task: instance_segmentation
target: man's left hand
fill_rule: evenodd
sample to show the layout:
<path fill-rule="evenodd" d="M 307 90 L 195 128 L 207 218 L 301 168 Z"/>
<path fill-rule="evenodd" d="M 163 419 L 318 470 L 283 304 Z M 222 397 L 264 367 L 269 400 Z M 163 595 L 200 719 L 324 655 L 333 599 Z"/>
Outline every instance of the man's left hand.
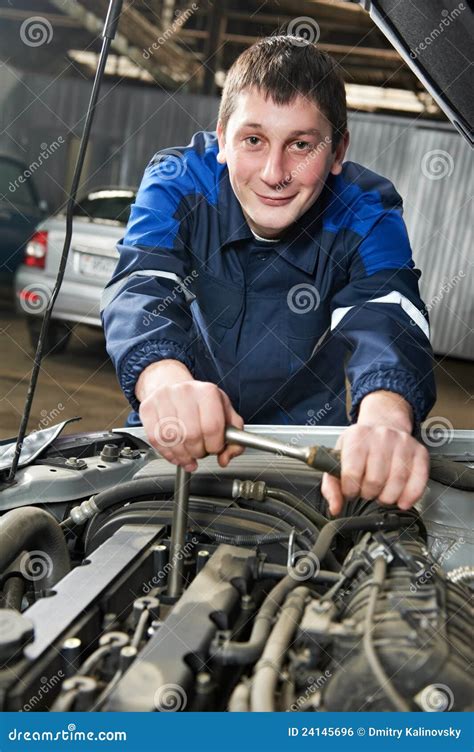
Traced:
<path fill-rule="evenodd" d="M 325 473 L 322 484 L 322 493 L 328 502 L 331 515 L 338 515 L 342 510 L 345 501 L 351 501 L 360 496 L 366 499 L 376 499 L 382 505 L 395 505 L 404 510 L 411 508 L 421 497 L 427 484 L 429 472 L 429 453 L 411 434 L 412 424 L 410 405 L 398 395 L 387 392 L 376 392 L 365 397 L 360 406 L 358 422 L 346 429 L 335 446 L 341 451 L 341 480 Z"/>

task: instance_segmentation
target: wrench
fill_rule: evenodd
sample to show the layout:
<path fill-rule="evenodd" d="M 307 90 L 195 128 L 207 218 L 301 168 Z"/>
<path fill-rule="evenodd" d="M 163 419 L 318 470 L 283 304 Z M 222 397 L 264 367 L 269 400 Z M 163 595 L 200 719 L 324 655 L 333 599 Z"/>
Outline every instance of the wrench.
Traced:
<path fill-rule="evenodd" d="M 323 446 L 306 446 L 302 447 L 290 446 L 277 440 L 232 427 L 226 427 L 225 434 L 226 442 L 273 453 L 299 460 L 316 470 L 328 473 L 337 477 L 341 476 L 341 461 L 340 452 Z"/>

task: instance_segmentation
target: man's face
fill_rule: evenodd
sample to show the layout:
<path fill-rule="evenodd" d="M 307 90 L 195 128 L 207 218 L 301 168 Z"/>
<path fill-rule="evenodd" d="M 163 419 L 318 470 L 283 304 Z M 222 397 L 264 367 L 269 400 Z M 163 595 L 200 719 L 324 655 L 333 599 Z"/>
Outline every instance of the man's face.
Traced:
<path fill-rule="evenodd" d="M 304 214 L 319 196 L 329 173 L 338 174 L 341 170 L 343 158 L 348 145 L 348 133 L 343 137 L 335 153 L 331 149 L 332 126 L 315 104 L 299 94 L 291 104 L 279 105 L 270 98 L 266 99 L 257 89 L 252 87 L 240 93 L 236 109 L 229 119 L 225 135 L 219 121 L 217 128 L 219 147 L 218 162 L 227 163 L 231 185 L 241 205 L 245 217 L 251 229 L 261 237 L 278 238 L 282 232 Z"/>

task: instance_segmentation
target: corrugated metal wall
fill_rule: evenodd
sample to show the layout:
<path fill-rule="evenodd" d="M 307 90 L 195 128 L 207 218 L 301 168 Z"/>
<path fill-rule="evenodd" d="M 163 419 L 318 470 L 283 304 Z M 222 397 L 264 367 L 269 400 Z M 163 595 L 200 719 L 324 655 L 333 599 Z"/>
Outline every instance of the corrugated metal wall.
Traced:
<path fill-rule="evenodd" d="M 404 210 L 416 265 L 422 272 L 420 283 L 422 295 L 430 315 L 432 341 L 435 352 L 474 360 L 472 263 L 473 259 L 472 214 L 472 191 L 473 183 L 472 154 L 468 145 L 451 126 L 427 126 L 419 121 L 410 123 L 400 119 L 357 114 L 350 117 L 351 144 L 347 157 L 391 178 L 404 200 Z"/>
<path fill-rule="evenodd" d="M 430 314 L 435 352 L 474 359 L 474 338 L 472 334 L 472 227 L 470 200 L 472 193 L 472 165 L 470 148 L 449 125 L 430 126 L 420 121 L 353 113 L 350 117 L 351 143 L 347 157 L 391 178 L 404 200 L 406 218 L 417 266 L 422 270 L 421 289 Z M 138 185 L 146 163 L 158 148 L 187 144 L 195 130 L 214 130 L 219 101 L 210 97 L 162 92 L 131 85 L 104 83 L 91 137 L 91 144 L 83 185 L 88 188 L 106 184 Z M 91 89 L 91 82 L 64 78 L 55 80 L 43 75 L 25 75 L 4 66 L 0 69 L 0 151 L 10 150 L 29 164 L 36 159 L 41 149 L 62 137 L 65 143 L 35 172 L 34 179 L 52 209 L 64 203 L 66 196 L 63 186 L 69 186 L 72 164 Z"/>

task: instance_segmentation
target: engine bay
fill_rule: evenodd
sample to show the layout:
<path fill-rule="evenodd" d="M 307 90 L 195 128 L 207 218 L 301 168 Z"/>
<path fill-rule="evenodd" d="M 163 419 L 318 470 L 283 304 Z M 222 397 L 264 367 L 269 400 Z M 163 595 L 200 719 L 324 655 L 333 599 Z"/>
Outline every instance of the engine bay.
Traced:
<path fill-rule="evenodd" d="M 341 518 L 330 518 L 320 491 L 321 474 L 292 458 L 266 455 L 250 448 L 223 470 L 213 456 L 202 459 L 190 482 L 188 525 L 179 556 L 170 556 L 176 467 L 159 458 L 148 444 L 142 429 L 122 429 L 111 432 L 50 437 L 18 472 L 15 484 L 4 484 L 0 491 L 1 580 L 0 679 L 2 710 L 15 711 L 412 711 L 472 710 L 472 601 L 473 567 L 472 492 L 431 480 L 417 508 L 406 511 L 361 499 L 348 503 Z M 340 428 L 252 426 L 248 429 L 296 445 L 316 443 L 334 447 Z M 473 463 L 471 432 L 456 431 L 442 452 L 464 468 Z M 178 566 L 183 579 L 179 594 L 172 591 L 169 582 Z"/>

